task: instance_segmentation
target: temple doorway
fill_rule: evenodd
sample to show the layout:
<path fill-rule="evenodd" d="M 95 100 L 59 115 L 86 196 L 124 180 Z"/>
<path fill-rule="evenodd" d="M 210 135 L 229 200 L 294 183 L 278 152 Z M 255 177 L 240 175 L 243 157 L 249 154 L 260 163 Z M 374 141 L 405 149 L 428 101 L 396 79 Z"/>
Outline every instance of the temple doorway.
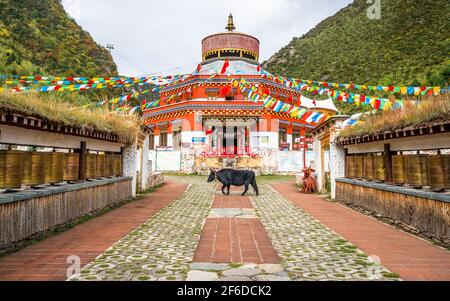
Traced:
<path fill-rule="evenodd" d="M 206 126 L 209 138 L 209 152 L 214 154 L 228 156 L 244 155 L 250 152 L 250 136 L 251 128 L 257 123 L 251 120 L 235 119 L 217 120 L 219 119 L 211 119 L 206 122 L 205 126 Z"/>

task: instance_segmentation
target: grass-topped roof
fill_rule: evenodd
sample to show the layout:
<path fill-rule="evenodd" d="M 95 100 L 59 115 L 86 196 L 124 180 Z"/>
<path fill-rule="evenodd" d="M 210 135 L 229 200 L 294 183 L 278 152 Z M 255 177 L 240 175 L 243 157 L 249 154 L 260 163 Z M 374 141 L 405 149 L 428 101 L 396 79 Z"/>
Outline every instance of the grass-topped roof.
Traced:
<path fill-rule="evenodd" d="M 122 140 L 129 142 L 133 142 L 139 132 L 140 124 L 139 117 L 132 115 L 119 115 L 115 112 L 111 111 L 106 108 L 101 108 L 96 106 L 86 98 L 78 94 L 56 93 L 51 93 L 41 94 L 37 93 L 23 94 L 8 94 L 0 94 L 0 111 L 42 119 L 49 122 L 69 127 L 82 128 L 90 130 L 114 134 L 118 136 Z"/>
<path fill-rule="evenodd" d="M 405 101 L 405 106 L 402 110 L 386 111 L 373 115 L 365 115 L 360 122 L 350 127 L 345 129 L 341 132 L 340 137 L 345 139 L 366 136 L 366 135 L 381 134 L 412 127 L 412 128 L 416 128 L 437 123 L 441 123 L 450 122 L 450 93 L 434 97 L 430 97 L 422 100 L 418 106 Z"/>

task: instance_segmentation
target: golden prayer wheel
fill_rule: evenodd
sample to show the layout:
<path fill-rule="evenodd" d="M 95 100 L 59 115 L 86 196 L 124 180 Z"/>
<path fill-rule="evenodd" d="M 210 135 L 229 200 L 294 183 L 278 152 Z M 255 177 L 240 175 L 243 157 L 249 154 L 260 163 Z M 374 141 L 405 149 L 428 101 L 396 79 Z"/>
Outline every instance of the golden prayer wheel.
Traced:
<path fill-rule="evenodd" d="M 64 179 L 64 153 L 52 152 L 54 153 L 46 153 L 45 158 L 45 182 L 50 184 L 59 183 L 63 181 Z"/>
<path fill-rule="evenodd" d="M 86 157 L 86 178 L 89 179 L 94 179 L 97 177 L 96 170 L 97 169 L 96 167 L 97 155 L 95 154 L 87 154 Z"/>
<path fill-rule="evenodd" d="M 347 156 L 347 177 L 350 178 L 354 178 L 355 176 L 355 165 L 354 156 Z"/>
<path fill-rule="evenodd" d="M 355 177 L 360 179 L 364 177 L 364 172 L 363 168 L 364 164 L 364 157 L 362 156 L 355 156 L 354 159 L 354 165 L 355 173 Z"/>
<path fill-rule="evenodd" d="M 372 181 L 374 178 L 374 160 L 372 155 L 370 154 L 364 156 L 364 179 Z"/>
<path fill-rule="evenodd" d="M 114 175 L 114 154 L 106 154 L 105 161 L 105 177 L 113 177 Z"/>
<path fill-rule="evenodd" d="M 0 151 L 0 189 L 16 189 L 21 188 L 22 184 L 22 179 L 23 157 L 23 152 L 17 151 L 8 150 L 4 151 Z"/>
<path fill-rule="evenodd" d="M 421 176 L 422 182 L 422 186 L 429 186 L 430 184 L 428 166 L 428 155 L 422 155 L 421 158 L 421 164 L 422 168 L 421 173 L 422 171 L 422 178 Z"/>
<path fill-rule="evenodd" d="M 448 176 L 446 172 L 446 165 L 445 167 L 446 161 L 444 155 L 433 155 L 428 157 L 428 170 L 431 190 L 436 191 L 441 191 L 446 189 L 446 183 Z"/>
<path fill-rule="evenodd" d="M 423 179 L 423 177 L 428 175 L 428 172 L 425 173 L 423 170 L 424 166 L 423 161 L 423 157 L 425 156 L 417 155 L 408 155 L 410 156 L 406 156 L 406 177 L 407 181 L 406 182 L 407 184 L 412 186 L 413 187 L 419 187 L 417 188 L 424 186 L 427 181 Z"/>
<path fill-rule="evenodd" d="M 67 182 L 73 181 L 77 181 L 79 176 L 79 154 L 75 153 L 67 153 L 65 154 L 64 155 L 64 162 L 65 160 L 64 167 L 64 181 L 69 181 Z"/>
<path fill-rule="evenodd" d="M 449 155 L 436 155 L 434 156 L 428 156 L 428 170 L 430 185 L 431 190 L 436 191 L 441 191 L 450 188 L 449 177 L 450 164 Z"/>
<path fill-rule="evenodd" d="M 374 179 L 377 181 L 384 182 L 386 181 L 385 168 L 385 159 L 383 155 L 375 155 L 374 158 Z"/>
<path fill-rule="evenodd" d="M 22 184 L 29 186 L 36 186 L 40 185 L 45 184 L 45 173 L 46 153 L 38 152 L 24 152 L 23 157 L 23 175 Z"/>
<path fill-rule="evenodd" d="M 392 159 L 393 165 L 392 163 L 393 169 L 393 180 L 394 184 L 402 185 L 406 183 L 405 159 L 403 155 L 395 155 L 391 157 L 393 158 Z"/>
<path fill-rule="evenodd" d="M 444 173 L 445 185 L 445 189 L 450 189 L 450 155 L 442 155 L 444 164 Z"/>
<path fill-rule="evenodd" d="M 122 155 L 118 154 L 115 154 L 114 157 L 114 175 L 117 176 L 122 176 L 123 173 L 122 168 Z"/>
<path fill-rule="evenodd" d="M 99 154 L 101 155 L 97 155 L 96 164 L 96 175 L 99 179 L 99 177 L 104 177 L 105 175 L 105 166 L 106 158 L 104 154 Z"/>

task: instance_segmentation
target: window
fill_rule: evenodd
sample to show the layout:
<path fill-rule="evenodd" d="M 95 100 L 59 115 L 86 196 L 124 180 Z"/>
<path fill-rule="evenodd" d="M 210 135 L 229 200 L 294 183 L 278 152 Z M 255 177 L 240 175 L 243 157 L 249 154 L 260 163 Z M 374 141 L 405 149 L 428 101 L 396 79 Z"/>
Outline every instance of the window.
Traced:
<path fill-rule="evenodd" d="M 149 149 L 152 150 L 155 148 L 154 145 L 154 135 L 150 135 L 149 138 Z"/>
<path fill-rule="evenodd" d="M 166 147 L 168 146 L 167 144 L 168 140 L 167 142 L 168 135 L 166 131 L 165 133 L 160 133 L 160 146 Z"/>
<path fill-rule="evenodd" d="M 280 150 L 289 150 L 289 145 L 287 143 L 287 129 L 283 128 L 280 128 L 279 131 L 279 144 Z"/>

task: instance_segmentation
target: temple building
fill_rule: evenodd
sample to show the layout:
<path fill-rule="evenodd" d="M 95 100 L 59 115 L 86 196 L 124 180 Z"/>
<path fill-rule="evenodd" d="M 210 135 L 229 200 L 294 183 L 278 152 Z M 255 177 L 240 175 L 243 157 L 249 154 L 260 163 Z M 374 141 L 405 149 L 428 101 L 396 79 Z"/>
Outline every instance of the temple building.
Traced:
<path fill-rule="evenodd" d="M 278 113 L 264 107 L 264 99 L 251 99 L 248 91 L 243 91 L 238 83 L 244 81 L 256 87 L 274 99 L 300 107 L 334 115 L 337 111 L 331 99 L 320 101 L 314 101 L 302 96 L 301 91 L 273 81 L 263 75 L 268 73 L 261 69 L 259 62 L 260 52 L 260 43 L 258 39 L 250 35 L 235 31 L 233 16 L 230 14 L 226 31 L 208 36 L 202 40 L 202 61 L 192 75 L 182 81 L 164 88 L 160 92 L 161 105 L 144 111 L 145 124 L 154 132 L 149 147 L 155 150 L 188 153 L 195 157 L 201 156 L 209 158 L 261 157 L 261 163 L 268 161 L 266 157 L 268 152 L 275 157 L 274 152 L 290 152 L 303 150 L 306 136 L 317 124 L 292 117 L 288 114 Z M 180 161 L 180 166 L 186 163 Z"/>

